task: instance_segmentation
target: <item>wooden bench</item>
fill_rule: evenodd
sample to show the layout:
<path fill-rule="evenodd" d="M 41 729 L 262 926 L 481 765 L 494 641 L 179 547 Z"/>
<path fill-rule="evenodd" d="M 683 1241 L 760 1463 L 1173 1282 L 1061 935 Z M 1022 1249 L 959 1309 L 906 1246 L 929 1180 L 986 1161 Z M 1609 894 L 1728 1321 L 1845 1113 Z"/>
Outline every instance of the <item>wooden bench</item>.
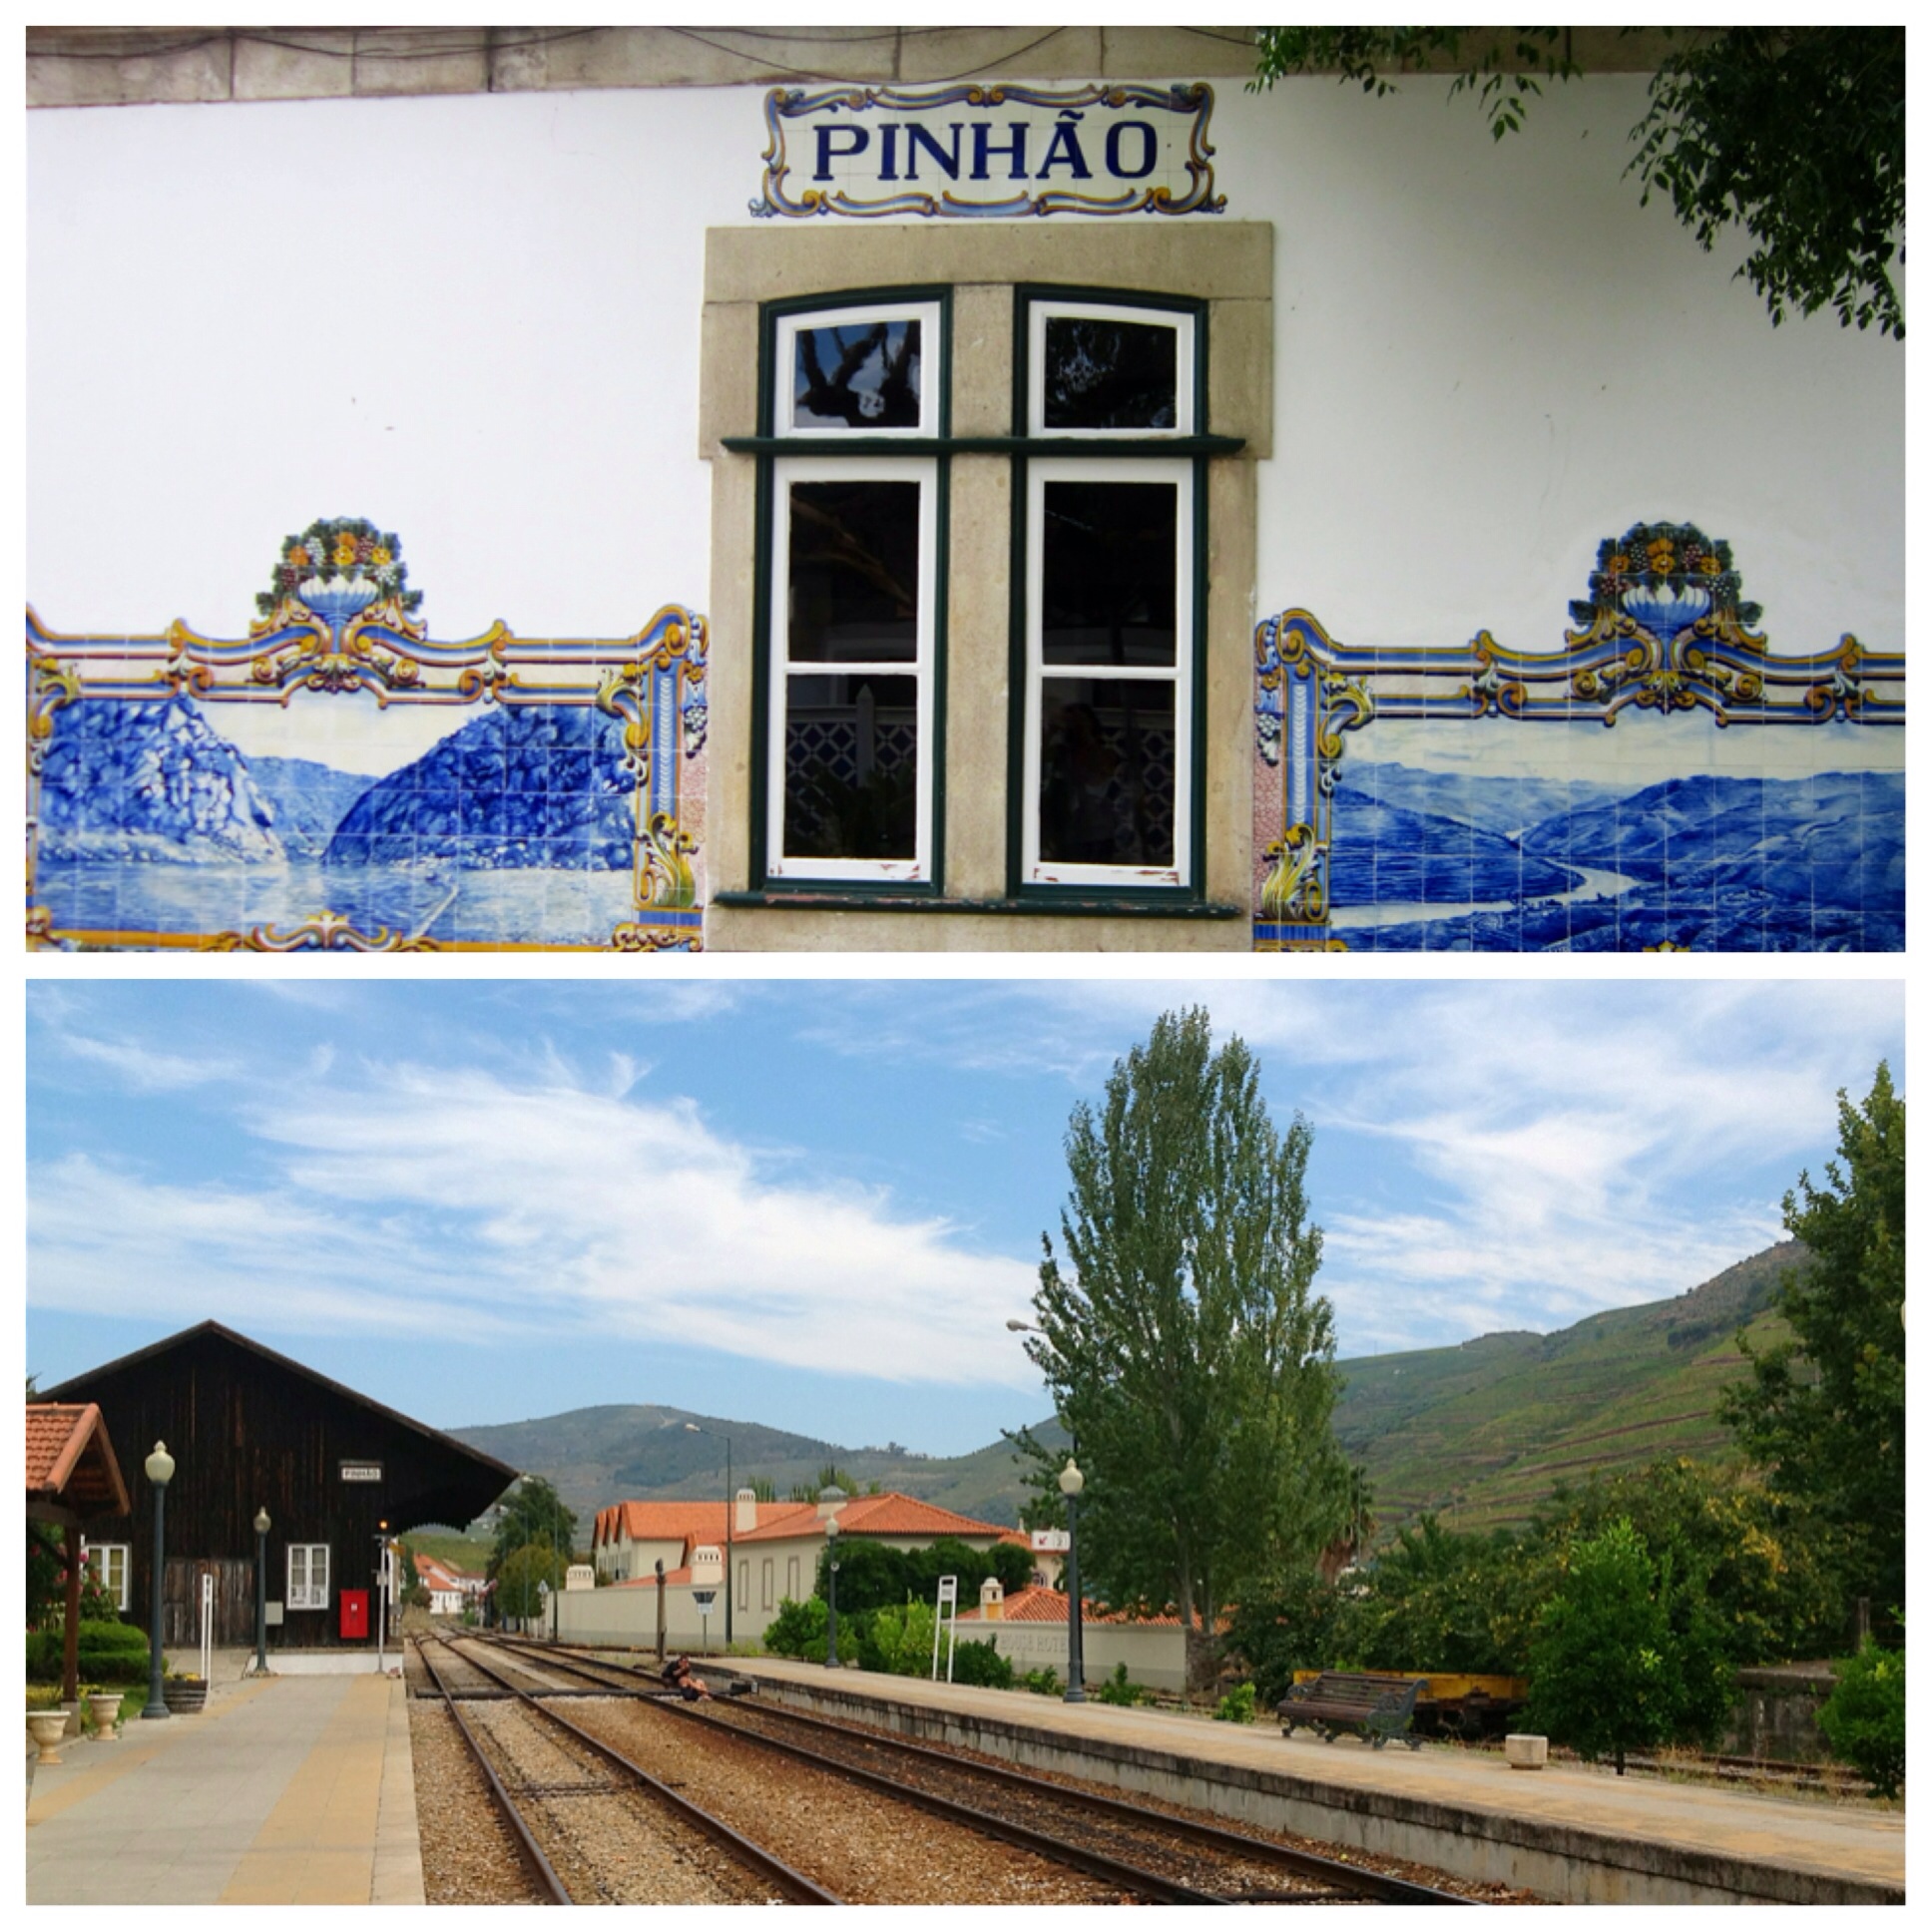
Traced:
<path fill-rule="evenodd" d="M 1427 1681 L 1420 1679 L 1405 1683 L 1360 1674 L 1325 1672 L 1312 1681 L 1292 1688 L 1276 1708 L 1286 1737 L 1300 1724 L 1319 1731 L 1328 1742 L 1344 1731 L 1360 1734 L 1376 1750 L 1392 1737 L 1402 1737 L 1412 1749 L 1419 1749 L 1421 1740 L 1410 1732 L 1417 1699 Z"/>

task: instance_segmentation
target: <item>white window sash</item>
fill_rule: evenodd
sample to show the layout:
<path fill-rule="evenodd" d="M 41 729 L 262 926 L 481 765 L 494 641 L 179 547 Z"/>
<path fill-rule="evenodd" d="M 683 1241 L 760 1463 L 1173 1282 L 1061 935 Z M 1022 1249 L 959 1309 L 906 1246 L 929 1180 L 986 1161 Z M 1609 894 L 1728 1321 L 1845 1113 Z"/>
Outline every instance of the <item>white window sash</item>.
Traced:
<path fill-rule="evenodd" d="M 1032 459 L 1027 466 L 1026 625 L 1022 840 L 1024 883 L 1101 887 L 1186 886 L 1191 883 L 1194 743 L 1195 600 L 1194 465 L 1186 458 L 1100 460 L 1071 457 Z M 1172 683 L 1175 688 L 1175 771 L 1174 862 L 1164 867 L 1042 861 L 1040 849 L 1041 723 L 1044 709 L 1043 686 L 1050 679 L 1108 682 Z M 1044 500 L 1048 483 L 1064 482 L 1171 483 L 1176 491 L 1176 645 L 1174 666 L 1045 665 L 1043 654 Z"/>
<path fill-rule="evenodd" d="M 119 1544 L 88 1545 L 87 1557 L 88 1567 L 94 1572 L 96 1584 L 114 1600 L 116 1608 L 125 1612 L 129 1607 L 129 1561 L 131 1546 Z"/>
<path fill-rule="evenodd" d="M 1196 377 L 1195 316 L 1191 311 L 1145 308 L 1121 304 L 1036 299 L 1028 303 L 1028 366 L 1029 388 L 1026 417 L 1029 435 L 1104 440 L 1186 437 L 1194 434 Z M 1174 328 L 1176 335 L 1176 425 L 1170 429 L 1142 427 L 1110 428 L 1047 427 L 1045 420 L 1046 327 L 1052 317 L 1092 318 Z"/>
<path fill-rule="evenodd" d="M 770 671 L 766 764 L 766 873 L 770 878 L 828 883 L 923 883 L 932 879 L 932 800 L 937 748 L 933 741 L 934 694 L 933 666 L 937 603 L 937 463 L 931 458 L 850 458 L 834 462 L 802 457 L 777 459 L 772 466 L 773 513 L 767 598 Z M 834 859 L 797 856 L 784 852 L 785 760 L 788 736 L 789 687 L 793 676 L 887 676 L 915 679 L 917 754 L 914 855 L 908 859 Z M 919 485 L 919 583 L 915 624 L 916 650 L 912 661 L 796 663 L 789 661 L 789 573 L 791 485 L 822 482 L 911 482 Z"/>
<path fill-rule="evenodd" d="M 938 399 L 943 392 L 944 377 L 940 303 L 867 303 L 778 316 L 772 331 L 771 403 L 773 435 L 805 442 L 833 444 L 862 435 L 906 439 L 938 435 Z M 916 321 L 920 322 L 919 421 L 913 425 L 890 427 L 854 426 L 799 427 L 791 422 L 797 335 L 802 330 L 867 327 L 878 321 Z"/>
<path fill-rule="evenodd" d="M 291 1610 L 326 1610 L 329 1579 L 329 1545 L 289 1544 L 286 1550 L 287 1608 Z"/>

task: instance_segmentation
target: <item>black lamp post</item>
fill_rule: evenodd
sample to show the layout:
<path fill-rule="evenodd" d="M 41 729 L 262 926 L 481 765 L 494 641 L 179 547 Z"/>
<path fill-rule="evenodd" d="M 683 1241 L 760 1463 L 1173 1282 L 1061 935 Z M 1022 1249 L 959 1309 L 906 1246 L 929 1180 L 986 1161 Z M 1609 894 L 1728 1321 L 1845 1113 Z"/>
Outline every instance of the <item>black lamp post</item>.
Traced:
<path fill-rule="evenodd" d="M 158 1441 L 145 1463 L 145 1473 L 155 1489 L 150 1691 L 148 1703 L 142 1712 L 143 1719 L 166 1718 L 170 1714 L 163 1696 L 163 1594 L 165 1494 L 177 1466 L 162 1441 Z"/>
<path fill-rule="evenodd" d="M 257 1539 L 257 1561 L 256 1566 L 257 1588 L 256 1644 L 255 1675 L 262 1676 L 268 1675 L 265 1657 L 265 1582 L 266 1538 L 272 1522 L 264 1506 L 256 1511 L 253 1524 Z"/>
<path fill-rule="evenodd" d="M 1057 1480 L 1067 1505 L 1069 1532 L 1067 1579 L 1069 1599 L 1068 1684 L 1063 1700 L 1071 1702 L 1085 1701 L 1081 1591 L 1079 1578 L 1077 1536 L 1077 1500 L 1084 1488 L 1084 1477 L 1071 1456 Z"/>
<path fill-rule="evenodd" d="M 710 1434 L 725 1442 L 727 1483 L 725 1531 L 725 1591 L 724 1624 L 725 1652 L 729 1654 L 732 1638 L 732 1608 L 735 1583 L 733 1537 L 735 1509 L 735 1498 L 732 1477 L 732 1438 L 727 1434 L 689 1421 L 684 1425 L 689 1432 Z"/>
<path fill-rule="evenodd" d="M 838 1572 L 837 1551 L 837 1540 L 840 1533 L 837 1520 L 835 1515 L 826 1521 L 828 1611 L 826 1664 L 828 1669 L 837 1669 L 836 1577 Z"/>

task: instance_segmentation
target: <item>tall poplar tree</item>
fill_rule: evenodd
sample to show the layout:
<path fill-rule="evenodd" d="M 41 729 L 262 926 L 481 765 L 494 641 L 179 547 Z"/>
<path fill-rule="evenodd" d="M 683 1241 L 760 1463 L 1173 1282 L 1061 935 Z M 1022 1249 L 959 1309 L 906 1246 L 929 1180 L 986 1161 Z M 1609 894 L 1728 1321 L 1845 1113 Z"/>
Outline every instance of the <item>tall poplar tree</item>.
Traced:
<path fill-rule="evenodd" d="M 1312 1132 L 1299 1115 L 1278 1134 L 1259 1094 L 1255 1059 L 1237 1037 L 1213 1052 L 1207 1011 L 1163 1015 L 1148 1041 L 1115 1065 L 1101 1108 L 1075 1106 L 1065 1140 L 1070 1190 L 1061 1216 L 1061 1252 L 1047 1234 L 1029 1353 L 1046 1376 L 1088 1482 L 1078 1508 L 1083 1579 L 1113 1602 L 1176 1607 L 1187 1630 L 1191 1683 L 1206 1681 L 1217 1612 L 1314 1553 L 1343 1523 L 1348 1473 L 1329 1426 L 1336 1391 L 1331 1304 L 1311 1289 L 1322 1251 L 1320 1230 L 1309 1223 L 1304 1179 Z M 1051 1504 L 1057 1461 L 1023 1434 L 1040 1467 L 1037 1487 Z"/>

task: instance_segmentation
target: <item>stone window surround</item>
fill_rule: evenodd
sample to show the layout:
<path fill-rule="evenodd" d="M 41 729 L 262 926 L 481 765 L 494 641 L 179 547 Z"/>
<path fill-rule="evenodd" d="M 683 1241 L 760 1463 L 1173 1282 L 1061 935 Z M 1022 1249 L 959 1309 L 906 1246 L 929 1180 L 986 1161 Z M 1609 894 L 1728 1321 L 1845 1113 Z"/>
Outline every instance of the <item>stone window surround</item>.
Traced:
<path fill-rule="evenodd" d="M 1208 433 L 1244 439 L 1240 455 L 1210 459 L 1208 472 L 1204 900 L 1188 917 L 1008 910 L 1008 765 L 1013 697 L 1009 688 L 1012 461 L 1001 454 L 951 457 L 945 711 L 943 908 L 909 912 L 715 903 L 706 912 L 709 949 L 1245 950 L 1251 882 L 1251 636 L 1256 549 L 1254 464 L 1272 454 L 1272 228 L 1210 217 L 990 224 L 944 228 L 895 224 L 710 230 L 707 240 L 699 452 L 712 465 L 711 771 L 708 844 L 715 892 L 748 891 L 757 459 L 724 451 L 723 438 L 757 434 L 760 302 L 879 286 L 952 286 L 951 433 L 956 437 L 1011 435 L 1016 285 L 1033 283 L 1188 296 L 1208 302 Z"/>

